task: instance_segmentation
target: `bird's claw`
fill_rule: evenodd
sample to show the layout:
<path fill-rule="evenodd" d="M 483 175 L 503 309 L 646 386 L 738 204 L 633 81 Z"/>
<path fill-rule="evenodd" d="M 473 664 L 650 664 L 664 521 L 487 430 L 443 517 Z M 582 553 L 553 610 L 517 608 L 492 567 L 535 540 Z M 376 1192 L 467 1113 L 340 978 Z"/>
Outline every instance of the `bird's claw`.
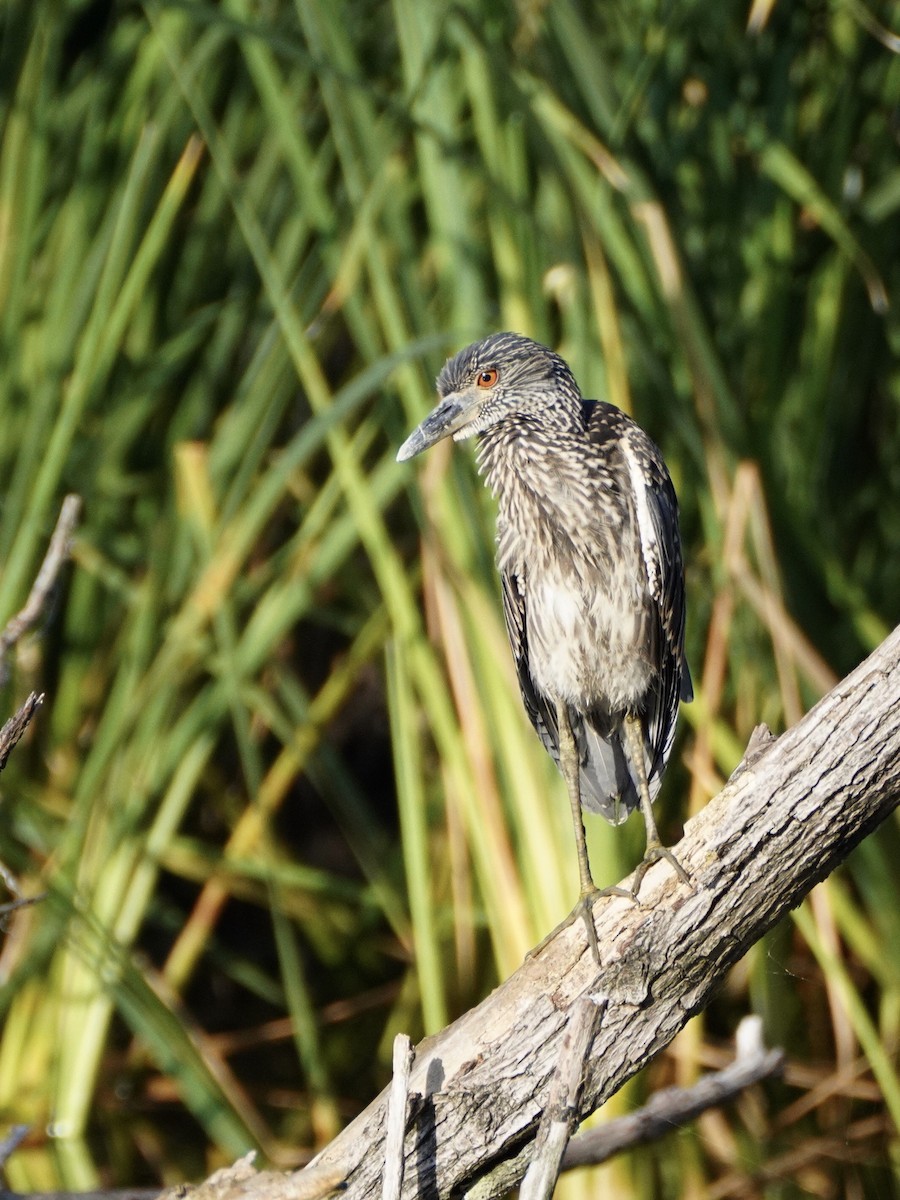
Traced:
<path fill-rule="evenodd" d="M 589 948 L 593 958 L 598 967 L 602 965 L 593 914 L 593 904 L 599 893 L 598 888 L 591 891 L 582 893 L 573 910 L 573 914 L 580 915 L 585 923 Z"/>
<path fill-rule="evenodd" d="M 593 888 L 583 892 L 571 911 L 557 926 L 526 954 L 526 960 L 537 957 L 554 938 L 564 929 L 571 925 L 580 918 L 584 921 L 589 948 L 596 964 L 601 965 L 599 946 L 593 916 L 593 905 L 598 898 L 613 895 L 630 896 L 630 893 L 620 888 L 613 887 L 604 889 Z"/>
<path fill-rule="evenodd" d="M 526 954 L 526 960 L 536 957 L 562 930 L 575 923 L 579 918 L 584 921 L 588 944 L 595 962 L 598 966 L 602 965 L 593 914 L 593 906 L 598 899 L 616 897 L 638 902 L 634 891 L 621 887 L 612 885 L 601 889 L 596 887 L 584 890 L 570 913 L 548 934 Z"/>
<path fill-rule="evenodd" d="M 631 890 L 627 893 L 636 903 L 640 903 L 638 895 L 643 878 L 650 866 L 661 860 L 668 862 L 682 882 L 686 884 L 692 890 L 696 890 L 693 880 L 671 850 L 659 843 L 649 843 L 642 860 L 638 865 L 634 873 Z"/>

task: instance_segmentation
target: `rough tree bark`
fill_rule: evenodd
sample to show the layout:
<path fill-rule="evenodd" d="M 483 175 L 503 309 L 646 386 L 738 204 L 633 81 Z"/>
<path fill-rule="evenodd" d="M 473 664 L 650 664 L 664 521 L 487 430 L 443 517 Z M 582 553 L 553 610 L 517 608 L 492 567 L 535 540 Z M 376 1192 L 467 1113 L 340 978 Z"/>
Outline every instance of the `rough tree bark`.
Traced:
<path fill-rule="evenodd" d="M 603 966 L 594 964 L 580 921 L 562 932 L 477 1007 L 418 1047 L 410 1081 L 410 1107 L 405 1144 L 404 1197 L 499 1196 L 524 1174 L 571 1008 L 583 995 L 606 999 L 585 1068 L 581 1116 L 593 1111 L 666 1046 L 692 1015 L 703 1009 L 732 964 L 831 871 L 900 801 L 900 629 L 793 728 L 776 740 L 760 739 L 720 795 L 689 823 L 676 852 L 697 885 L 695 892 L 680 883 L 667 863 L 656 864 L 644 879 L 639 907 L 622 898 L 601 898 L 594 908 Z M 297 1196 L 318 1172 L 343 1181 L 346 1200 L 380 1195 L 387 1100 L 385 1091 L 305 1171 L 281 1178 L 267 1172 L 242 1180 L 240 1195 Z"/>

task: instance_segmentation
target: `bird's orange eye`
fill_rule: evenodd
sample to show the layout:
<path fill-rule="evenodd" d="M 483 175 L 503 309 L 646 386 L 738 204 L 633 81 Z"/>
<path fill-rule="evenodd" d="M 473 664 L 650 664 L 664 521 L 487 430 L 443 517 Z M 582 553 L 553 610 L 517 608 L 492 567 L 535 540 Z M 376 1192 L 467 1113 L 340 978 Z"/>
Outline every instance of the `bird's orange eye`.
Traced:
<path fill-rule="evenodd" d="M 491 388 L 498 382 L 499 374 L 496 369 L 491 368 L 481 371 L 477 377 L 477 386 L 481 388 Z"/>

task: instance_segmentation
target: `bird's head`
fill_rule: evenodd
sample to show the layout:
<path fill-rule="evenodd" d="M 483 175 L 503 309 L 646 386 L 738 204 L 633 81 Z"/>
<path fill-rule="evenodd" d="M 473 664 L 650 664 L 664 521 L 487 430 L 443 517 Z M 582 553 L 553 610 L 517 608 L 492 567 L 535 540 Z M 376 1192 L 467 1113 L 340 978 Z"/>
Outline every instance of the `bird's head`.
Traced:
<path fill-rule="evenodd" d="M 439 403 L 399 448 L 397 461 L 406 461 L 448 436 L 458 441 L 482 432 L 510 417 L 554 413 L 567 422 L 580 414 L 581 394 L 569 368 L 562 358 L 546 347 L 520 334 L 506 332 L 495 334 L 462 350 L 446 362 L 437 380 Z"/>

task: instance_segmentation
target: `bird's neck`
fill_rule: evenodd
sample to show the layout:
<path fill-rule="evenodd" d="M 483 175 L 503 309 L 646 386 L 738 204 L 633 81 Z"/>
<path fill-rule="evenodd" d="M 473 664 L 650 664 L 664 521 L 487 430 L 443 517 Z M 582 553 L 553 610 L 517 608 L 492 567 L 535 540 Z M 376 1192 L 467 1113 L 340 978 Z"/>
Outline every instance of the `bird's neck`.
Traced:
<path fill-rule="evenodd" d="M 525 493 L 534 492 L 545 501 L 560 489 L 567 490 L 585 468 L 584 454 L 578 453 L 587 437 L 579 413 L 566 420 L 567 414 L 555 413 L 552 422 L 538 416 L 518 414 L 489 428 L 480 436 L 477 460 L 480 474 L 502 506 L 516 496 L 524 500 Z"/>

